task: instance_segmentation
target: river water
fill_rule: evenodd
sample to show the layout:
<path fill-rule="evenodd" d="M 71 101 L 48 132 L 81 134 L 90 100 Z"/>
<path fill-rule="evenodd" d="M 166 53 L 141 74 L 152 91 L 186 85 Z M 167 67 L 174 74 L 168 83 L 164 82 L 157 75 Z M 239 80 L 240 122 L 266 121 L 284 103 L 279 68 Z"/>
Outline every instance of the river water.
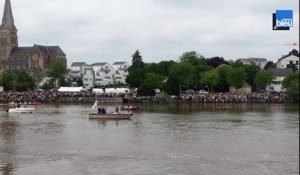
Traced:
<path fill-rule="evenodd" d="M 92 105 L 46 105 L 37 107 L 33 114 L 7 114 L 4 106 L 0 107 L 0 174 L 7 175 L 152 175 L 250 175 L 276 175 L 299 174 L 299 106 L 260 104 L 255 105 L 205 104 L 182 104 L 180 105 L 146 105 L 134 113 L 132 120 L 116 121 L 104 121 L 88 120 L 88 114 Z"/>

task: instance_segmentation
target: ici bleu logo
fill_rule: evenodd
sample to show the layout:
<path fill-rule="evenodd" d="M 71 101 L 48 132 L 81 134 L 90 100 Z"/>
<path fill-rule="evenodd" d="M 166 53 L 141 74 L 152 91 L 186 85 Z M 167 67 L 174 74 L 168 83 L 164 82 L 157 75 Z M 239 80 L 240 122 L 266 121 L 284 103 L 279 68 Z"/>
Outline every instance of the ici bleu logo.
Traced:
<path fill-rule="evenodd" d="M 293 26 L 293 10 L 276 10 L 276 13 L 273 13 L 273 30 L 289 30 L 291 26 L 292 28 Z"/>

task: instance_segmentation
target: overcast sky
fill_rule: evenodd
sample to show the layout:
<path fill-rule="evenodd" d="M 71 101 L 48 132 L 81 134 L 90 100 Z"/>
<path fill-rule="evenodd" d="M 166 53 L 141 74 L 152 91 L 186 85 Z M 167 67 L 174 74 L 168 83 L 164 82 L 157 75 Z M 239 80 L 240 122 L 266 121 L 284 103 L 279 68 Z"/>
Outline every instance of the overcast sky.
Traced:
<path fill-rule="evenodd" d="M 299 41 L 299 0 L 25 0 L 11 0 L 15 24 L 18 30 L 19 46 L 31 46 L 35 43 L 43 45 L 59 45 L 67 55 L 68 65 L 76 61 L 84 61 L 88 63 L 124 61 L 131 62 L 131 57 L 136 50 L 140 50 L 144 62 L 159 62 L 165 60 L 177 60 L 184 52 L 193 50 L 206 57 L 221 56 L 228 60 L 235 60 L 239 58 L 256 57 L 263 57 L 275 61 L 282 55 L 287 54 L 294 46 L 284 45 Z M 289 31 L 272 31 L 272 13 L 280 9 L 290 9 L 294 11 L 294 27 Z M 0 7 L 2 17 L 5 0 L 1 0 Z"/>

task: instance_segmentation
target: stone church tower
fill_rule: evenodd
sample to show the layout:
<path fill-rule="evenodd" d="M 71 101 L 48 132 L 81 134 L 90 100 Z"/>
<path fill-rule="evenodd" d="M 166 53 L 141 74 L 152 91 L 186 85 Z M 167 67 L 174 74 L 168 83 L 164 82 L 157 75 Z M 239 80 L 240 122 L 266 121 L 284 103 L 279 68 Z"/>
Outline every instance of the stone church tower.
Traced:
<path fill-rule="evenodd" d="M 12 12 L 11 4 L 10 0 L 6 0 L 5 3 L 4 11 L 3 16 L 2 23 L 0 27 L 0 61 L 8 60 L 8 59 L 13 48 L 18 47 L 18 42 L 17 29 L 14 24 L 14 20 Z"/>
<path fill-rule="evenodd" d="M 33 46 L 21 47 L 18 46 L 18 42 L 17 29 L 14 24 L 14 20 L 12 12 L 11 1 L 9 0 L 5 0 L 4 12 L 3 13 L 2 23 L 0 26 L 0 69 L 7 69 L 11 70 L 22 69 L 33 74 L 43 71 L 48 71 L 55 62 L 59 62 L 66 67 L 67 63 L 66 55 L 63 51 L 59 46 L 46 46 L 35 44 Z"/>

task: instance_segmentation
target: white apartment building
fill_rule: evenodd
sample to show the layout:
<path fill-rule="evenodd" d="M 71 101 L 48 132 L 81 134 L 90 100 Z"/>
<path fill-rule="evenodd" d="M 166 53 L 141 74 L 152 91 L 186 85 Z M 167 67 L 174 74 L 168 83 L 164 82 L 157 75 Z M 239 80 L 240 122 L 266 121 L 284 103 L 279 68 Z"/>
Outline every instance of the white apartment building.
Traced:
<path fill-rule="evenodd" d="M 109 64 L 105 62 L 101 63 L 95 63 L 90 66 L 92 66 L 95 73 L 95 85 L 97 86 L 101 86 L 110 85 L 114 84 L 114 71 L 113 67 Z"/>
<path fill-rule="evenodd" d="M 126 84 L 126 78 L 128 75 L 128 69 L 130 65 L 126 62 L 114 62 L 116 63 L 112 63 L 114 64 L 112 65 L 115 71 L 114 80 L 115 80 L 114 83 L 117 84 Z"/>
<path fill-rule="evenodd" d="M 279 60 L 278 58 L 278 62 L 276 63 L 276 67 L 281 69 L 288 68 L 292 68 L 294 65 L 299 71 L 299 55 L 298 51 L 294 49 L 295 50 L 293 50 L 287 55 L 282 56 Z"/>
<path fill-rule="evenodd" d="M 78 78 L 78 77 L 83 79 L 83 85 L 87 88 L 85 89 L 89 89 L 96 86 L 102 86 L 118 84 L 126 84 L 126 78 L 128 75 L 128 69 L 130 65 L 126 62 L 116 62 L 111 65 L 109 63 L 105 62 L 100 62 L 89 65 L 84 62 L 76 62 L 71 65 L 70 72 L 70 77 L 73 78 Z"/>
<path fill-rule="evenodd" d="M 257 65 L 259 67 L 261 68 L 259 69 L 264 69 L 264 67 L 265 67 L 267 63 L 267 59 L 265 58 L 248 58 L 244 59 L 246 58 L 242 58 L 237 60 L 246 65 L 256 64 L 254 65 Z"/>
<path fill-rule="evenodd" d="M 84 67 L 88 66 L 89 65 L 84 62 L 73 62 L 71 66 L 70 72 L 69 73 L 71 78 L 78 78 L 83 77 L 84 69 L 83 71 Z"/>
<path fill-rule="evenodd" d="M 83 84 L 84 88 L 88 90 L 93 88 L 95 85 L 95 73 L 93 69 L 93 67 L 87 66 L 85 68 L 84 66 L 83 73 L 84 71 L 83 76 Z"/>

